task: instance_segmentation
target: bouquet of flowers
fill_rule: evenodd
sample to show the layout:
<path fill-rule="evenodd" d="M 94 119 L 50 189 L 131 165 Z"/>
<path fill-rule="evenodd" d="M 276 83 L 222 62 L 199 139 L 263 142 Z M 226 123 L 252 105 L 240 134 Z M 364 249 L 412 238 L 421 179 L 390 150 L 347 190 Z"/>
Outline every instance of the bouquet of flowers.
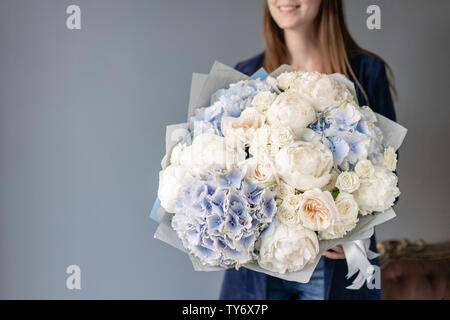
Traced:
<path fill-rule="evenodd" d="M 326 75 L 315 72 L 297 71 L 285 65 L 268 75 L 263 69 L 250 78 L 231 68 L 216 62 L 209 75 L 193 74 L 188 122 L 168 127 L 166 137 L 167 153 L 163 159 L 159 178 L 158 201 L 155 209 L 161 222 L 154 236 L 188 253 L 196 270 L 221 270 L 232 267 L 237 268 L 242 266 L 292 281 L 308 282 L 322 252 L 338 244 L 343 244 L 349 267 L 349 275 L 362 271 L 355 282 L 356 288 L 370 278 L 366 269 L 371 267 L 367 259 L 376 256 L 368 248 L 368 240 L 373 233 L 373 227 L 395 217 L 392 207 L 400 193 L 395 172 L 397 163 L 396 152 L 406 133 L 406 129 L 371 110 L 369 106 L 359 107 L 353 84 L 341 74 Z"/>

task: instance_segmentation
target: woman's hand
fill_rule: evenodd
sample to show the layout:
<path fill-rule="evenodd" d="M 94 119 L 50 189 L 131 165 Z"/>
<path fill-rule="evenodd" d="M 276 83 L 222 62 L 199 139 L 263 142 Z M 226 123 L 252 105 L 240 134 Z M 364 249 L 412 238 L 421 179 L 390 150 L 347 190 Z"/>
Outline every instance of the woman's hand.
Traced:
<path fill-rule="evenodd" d="M 324 256 L 330 259 L 345 259 L 345 254 L 342 245 L 338 245 L 323 253 Z"/>

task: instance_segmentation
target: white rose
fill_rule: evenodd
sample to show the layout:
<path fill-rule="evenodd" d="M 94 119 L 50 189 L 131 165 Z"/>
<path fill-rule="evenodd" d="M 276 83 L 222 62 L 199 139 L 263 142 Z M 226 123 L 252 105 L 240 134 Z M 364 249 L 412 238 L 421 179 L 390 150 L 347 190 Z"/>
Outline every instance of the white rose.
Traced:
<path fill-rule="evenodd" d="M 382 165 L 386 168 L 391 171 L 395 171 L 396 170 L 397 162 L 397 155 L 395 151 L 392 147 L 389 147 L 384 150 L 383 157 Z"/>
<path fill-rule="evenodd" d="M 182 185 L 182 181 L 186 174 L 186 169 L 179 165 L 170 165 L 165 169 L 160 171 L 159 175 L 158 198 L 160 199 L 161 205 L 167 212 L 171 213 L 175 213 L 175 199 L 179 196 L 181 189 Z"/>
<path fill-rule="evenodd" d="M 250 179 L 261 185 L 267 186 L 276 183 L 277 179 L 275 167 L 271 160 L 266 157 L 252 157 L 246 160 L 247 167 L 246 176 Z"/>
<path fill-rule="evenodd" d="M 357 174 L 353 172 L 352 172 L 345 171 L 340 173 L 337 179 L 336 183 L 336 187 L 342 192 L 346 192 L 351 193 L 355 191 L 359 188 L 360 184 L 360 180 Z"/>
<path fill-rule="evenodd" d="M 329 191 L 322 191 L 319 189 L 307 190 L 302 195 L 302 199 L 299 211 L 300 222 L 304 227 L 314 231 L 321 231 L 325 230 L 335 223 L 338 212 L 333 197 Z"/>
<path fill-rule="evenodd" d="M 359 208 L 357 203 L 355 200 L 353 195 L 345 192 L 341 192 L 343 193 L 339 193 L 336 199 L 335 203 L 338 210 L 338 221 L 349 220 L 356 220 L 358 216 Z"/>
<path fill-rule="evenodd" d="M 257 109 L 258 111 L 263 113 L 266 112 L 275 99 L 277 95 L 276 94 L 269 91 L 262 91 L 255 95 L 252 100 L 251 105 Z"/>
<path fill-rule="evenodd" d="M 357 174 L 360 179 L 368 179 L 372 177 L 375 171 L 371 161 L 366 159 L 362 160 L 360 160 L 356 165 L 354 169 L 356 174 Z"/>
<path fill-rule="evenodd" d="M 254 132 L 252 141 L 250 142 L 249 153 L 254 156 L 268 155 L 271 154 L 271 149 L 270 140 L 271 130 L 270 126 L 266 125 L 263 125 L 263 126 L 259 128 Z"/>
<path fill-rule="evenodd" d="M 316 72 L 302 72 L 296 80 L 295 79 L 292 87 L 311 102 L 316 111 L 320 112 L 329 107 L 336 107 L 340 105 L 342 101 L 349 101 L 354 102 L 354 97 L 348 89 L 337 81 L 327 76 L 327 75 Z"/>
<path fill-rule="evenodd" d="M 277 151 L 281 148 L 286 146 L 294 142 L 294 135 L 292 131 L 287 127 L 272 127 L 271 125 L 270 130 L 270 134 L 269 141 L 271 145 L 272 146 L 278 149 L 275 151 Z"/>
<path fill-rule="evenodd" d="M 298 225 L 288 225 L 280 223 L 276 218 L 268 228 L 261 235 L 259 245 L 260 252 L 258 258 L 258 262 L 261 267 L 268 270 L 282 274 L 289 272 L 294 272 L 303 269 L 307 263 L 314 261 L 319 251 L 319 245 L 317 237 L 315 233 Z"/>
<path fill-rule="evenodd" d="M 277 126 L 290 128 L 297 137 L 301 135 L 302 131 L 311 123 L 316 120 L 316 114 L 314 109 L 307 100 L 303 99 L 297 92 L 289 90 L 279 94 L 266 113 L 268 123 Z"/>
<path fill-rule="evenodd" d="M 254 108 L 250 107 L 244 110 L 238 118 L 232 117 L 223 117 L 221 122 L 222 132 L 225 137 L 233 136 L 239 139 L 244 143 L 248 144 L 252 140 L 255 130 L 259 128 L 264 124 L 265 120 L 265 116 Z"/>
<path fill-rule="evenodd" d="M 331 176 L 330 173 L 333 163 L 333 159 L 331 151 L 319 142 L 310 142 L 298 141 L 281 149 L 275 156 L 275 163 L 278 174 L 285 182 L 302 191 L 315 188 L 320 188 L 326 185 L 329 181 Z"/>
<path fill-rule="evenodd" d="M 337 222 L 331 229 L 319 232 L 319 239 L 322 240 L 327 240 L 343 238 L 345 235 L 356 227 L 358 220 L 358 218 L 356 221 L 346 220 L 347 221 Z"/>
<path fill-rule="evenodd" d="M 293 208 L 289 206 L 282 205 L 277 208 L 276 216 L 278 220 L 282 223 L 289 225 L 297 225 L 299 222 L 298 216 L 298 212 Z"/>
<path fill-rule="evenodd" d="M 302 196 L 300 195 L 294 194 L 290 194 L 286 196 L 283 199 L 282 205 L 287 207 L 293 210 L 293 211 L 297 211 L 300 207 L 302 199 Z"/>
<path fill-rule="evenodd" d="M 294 83 L 297 78 L 297 73 L 295 72 L 284 72 L 277 77 L 278 87 L 284 90 L 287 90 L 294 85 Z"/>
<path fill-rule="evenodd" d="M 224 169 L 228 169 L 240 163 L 245 160 L 245 149 L 243 144 L 236 137 L 229 137 L 225 138 L 213 134 L 205 133 L 199 135 L 194 138 L 192 145 L 188 147 L 186 158 L 183 162 L 184 166 L 185 166 L 192 170 L 205 170 L 214 167 L 218 167 Z"/>
<path fill-rule="evenodd" d="M 279 149 L 290 144 L 294 142 L 294 135 L 290 129 L 286 127 L 277 127 L 266 125 L 264 125 L 256 130 L 250 143 L 249 153 L 254 156 L 269 155 L 274 157 L 278 153 Z"/>
<path fill-rule="evenodd" d="M 393 206 L 394 200 L 401 194 L 397 186 L 398 179 L 396 175 L 386 168 L 379 166 L 375 166 L 375 172 L 373 178 L 369 179 L 362 179 L 360 187 L 353 195 L 360 208 L 360 212 L 364 215 L 375 211 L 378 212 L 382 212 Z"/>
<path fill-rule="evenodd" d="M 288 196 L 291 195 L 295 194 L 295 188 L 281 181 L 280 182 L 277 186 L 276 190 L 277 194 L 277 196 L 283 199 Z"/>

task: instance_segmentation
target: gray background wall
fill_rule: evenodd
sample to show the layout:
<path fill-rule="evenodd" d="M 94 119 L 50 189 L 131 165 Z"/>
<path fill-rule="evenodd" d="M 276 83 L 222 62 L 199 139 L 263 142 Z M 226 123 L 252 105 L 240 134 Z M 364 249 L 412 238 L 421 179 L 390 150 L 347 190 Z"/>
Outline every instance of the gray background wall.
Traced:
<path fill-rule="evenodd" d="M 164 128 L 168 124 L 185 121 L 191 72 L 207 72 L 215 59 L 231 65 L 262 50 L 260 27 L 263 0 L 196 0 L 189 1 L 99 0 L 95 1 L 39 0 L 0 0 L 0 298 L 58 298 L 67 299 L 90 298 L 192 298 L 217 299 L 223 273 L 195 273 L 187 256 L 152 237 L 157 224 L 147 218 L 156 194 L 159 163 L 163 153 Z M 377 229 L 378 239 L 423 238 L 429 242 L 449 240 L 449 215 L 448 206 L 449 182 L 448 119 L 450 115 L 447 99 L 450 48 L 448 43 L 450 2 L 444 0 L 422 1 L 372 1 L 346 0 L 350 30 L 362 46 L 379 54 L 393 67 L 400 96 L 396 106 L 399 122 L 410 129 L 400 155 L 399 173 L 402 195 L 396 209 L 399 218 Z M 65 268 L 72 263 L 81 266 L 82 289 L 70 291 L 65 288 Z M 70 4 L 79 4 L 82 12 L 82 30 L 67 31 L 65 9 Z M 366 7 L 377 3 L 382 9 L 382 30 L 371 31 L 366 28 Z"/>

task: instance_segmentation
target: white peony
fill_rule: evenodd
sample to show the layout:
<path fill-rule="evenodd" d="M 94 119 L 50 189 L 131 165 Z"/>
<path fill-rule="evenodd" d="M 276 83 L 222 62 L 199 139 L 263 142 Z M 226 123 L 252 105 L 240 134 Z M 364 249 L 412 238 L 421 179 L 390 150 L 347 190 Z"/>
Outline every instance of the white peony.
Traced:
<path fill-rule="evenodd" d="M 360 180 L 357 174 L 353 172 L 352 172 L 345 171 L 340 173 L 336 181 L 336 187 L 342 192 L 346 192 L 351 193 L 355 191 L 359 188 L 360 184 Z"/>
<path fill-rule="evenodd" d="M 252 100 L 251 105 L 256 108 L 259 112 L 265 113 L 277 96 L 276 94 L 269 91 L 262 91 L 255 95 Z"/>
<path fill-rule="evenodd" d="M 297 92 L 289 90 L 278 95 L 266 113 L 268 123 L 280 127 L 289 127 L 298 138 L 304 129 L 310 124 L 316 120 L 316 114 L 314 109 L 307 100 L 303 99 Z"/>
<path fill-rule="evenodd" d="M 373 166 L 371 161 L 366 159 L 363 159 L 358 162 L 355 167 L 354 170 L 360 179 L 368 179 L 373 177 L 375 170 Z"/>
<path fill-rule="evenodd" d="M 171 213 L 175 213 L 175 200 L 179 195 L 182 186 L 182 182 L 186 174 L 186 170 L 183 166 L 177 165 L 170 165 L 165 169 L 160 171 L 159 175 L 158 198 L 160 199 L 161 205 L 167 212 Z"/>
<path fill-rule="evenodd" d="M 333 197 L 329 191 L 322 191 L 319 189 L 307 190 L 302 195 L 302 199 L 299 210 L 299 218 L 301 223 L 304 227 L 314 231 L 323 231 L 333 225 L 337 218 L 337 209 Z"/>
<path fill-rule="evenodd" d="M 254 108 L 250 107 L 244 110 L 238 118 L 232 117 L 222 117 L 222 132 L 225 137 L 233 136 L 241 140 L 243 143 L 248 144 L 253 139 L 253 135 L 255 131 L 262 126 L 265 122 L 265 116 Z"/>
<path fill-rule="evenodd" d="M 309 100 L 316 111 L 321 112 L 330 107 L 338 107 L 343 101 L 347 101 L 356 103 L 352 94 L 344 85 L 324 74 L 316 72 L 301 72 L 292 86 L 294 90 L 297 90 L 301 95 Z"/>
<path fill-rule="evenodd" d="M 245 161 L 247 165 L 246 176 L 251 180 L 261 185 L 267 186 L 275 183 L 278 179 L 276 174 L 275 167 L 271 159 L 267 157 L 252 157 Z"/>
<path fill-rule="evenodd" d="M 281 149 L 275 156 L 275 163 L 278 174 L 285 182 L 302 191 L 315 188 L 320 188 L 326 185 L 329 181 L 331 176 L 330 173 L 333 163 L 333 159 L 331 151 L 319 142 L 311 142 L 297 141 Z"/>
<path fill-rule="evenodd" d="M 261 235 L 259 245 L 259 251 L 258 262 L 260 266 L 268 270 L 282 274 L 289 272 L 294 272 L 303 269 L 307 263 L 314 261 L 319 251 L 319 243 L 316 234 L 312 231 L 305 229 L 298 225 L 288 225 L 280 223 L 276 218 L 268 228 Z"/>
<path fill-rule="evenodd" d="M 397 155 L 395 151 L 392 147 L 387 147 L 384 151 L 383 156 L 382 165 L 386 168 L 391 171 L 395 171 L 396 170 L 397 162 Z"/>
<path fill-rule="evenodd" d="M 360 213 L 364 215 L 373 212 L 382 212 L 393 206 L 395 199 L 401 194 L 397 186 L 398 178 L 394 173 L 382 166 L 375 166 L 375 170 L 373 178 L 369 179 L 362 179 L 360 187 L 353 195 L 360 208 Z"/>

